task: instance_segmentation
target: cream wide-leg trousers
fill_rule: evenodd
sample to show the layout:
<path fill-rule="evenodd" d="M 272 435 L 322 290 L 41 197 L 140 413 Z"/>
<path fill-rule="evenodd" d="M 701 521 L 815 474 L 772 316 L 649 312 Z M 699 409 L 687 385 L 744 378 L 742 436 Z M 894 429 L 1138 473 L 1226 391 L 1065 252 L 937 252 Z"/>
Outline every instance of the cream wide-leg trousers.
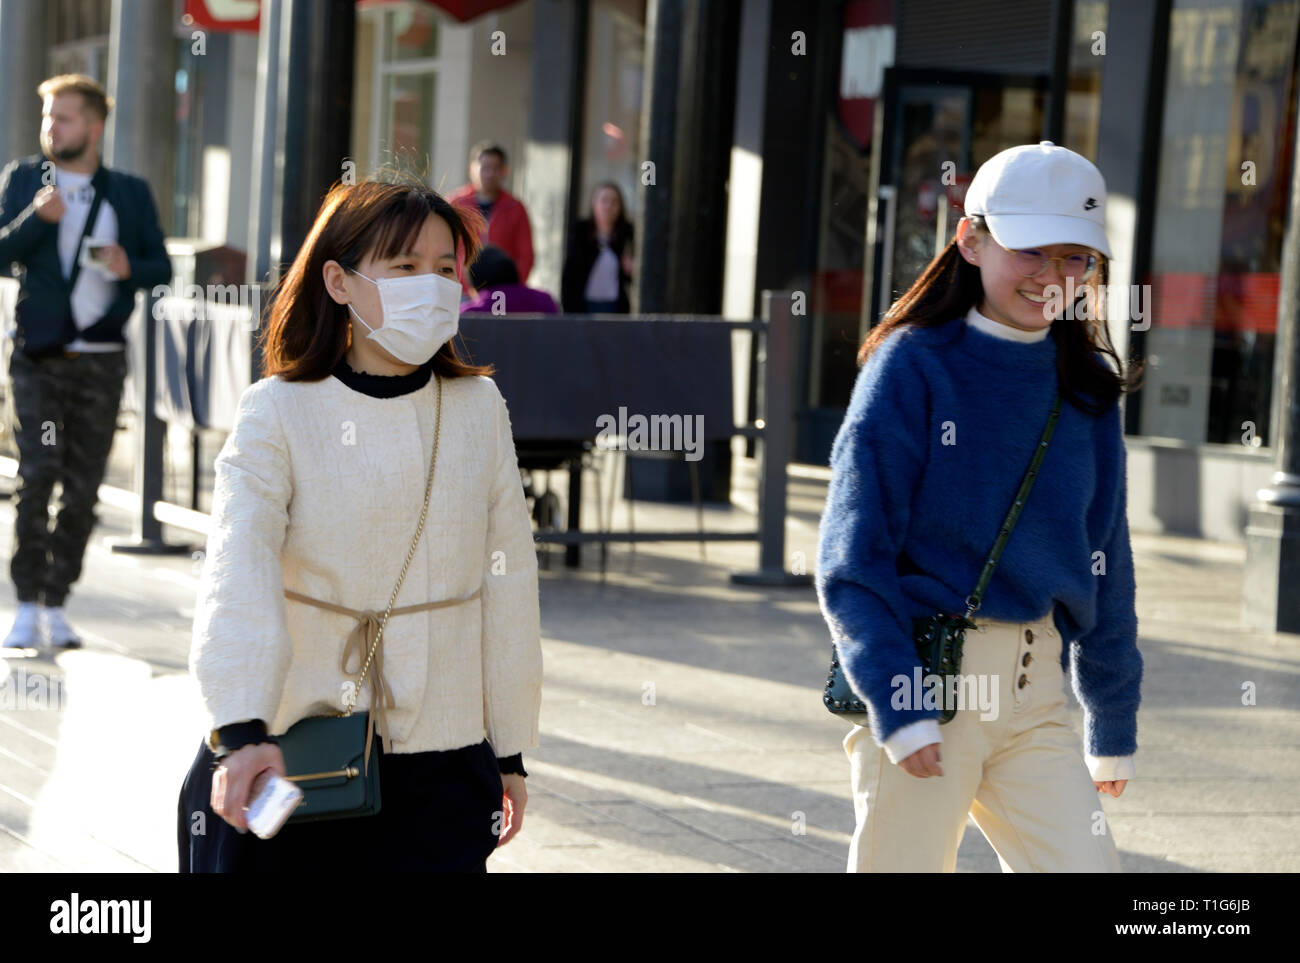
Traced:
<path fill-rule="evenodd" d="M 968 813 L 996 851 L 1004 872 L 1121 872 L 1117 850 L 1102 811 L 1099 795 L 1084 762 L 1081 741 L 1068 722 L 1064 674 L 1060 665 L 1061 637 L 1049 614 L 1037 622 L 1017 623 L 975 619 L 981 628 L 967 632 L 960 672 L 984 686 L 984 714 L 975 699 L 968 699 L 952 721 L 941 726 L 940 763 L 944 775 L 917 778 L 892 762 L 864 726 L 855 726 L 842 743 L 849 758 L 856 822 L 848 859 L 849 872 L 953 872 Z M 987 712 L 996 689 L 996 712 Z M 980 691 L 968 683 L 966 694 Z"/>

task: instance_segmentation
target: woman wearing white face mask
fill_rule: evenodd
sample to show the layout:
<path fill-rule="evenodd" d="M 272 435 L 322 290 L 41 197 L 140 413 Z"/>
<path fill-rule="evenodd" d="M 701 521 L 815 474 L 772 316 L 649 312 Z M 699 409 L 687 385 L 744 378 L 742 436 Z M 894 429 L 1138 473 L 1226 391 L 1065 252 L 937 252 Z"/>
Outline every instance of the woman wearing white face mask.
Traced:
<path fill-rule="evenodd" d="M 473 260 L 478 248 L 475 213 L 453 207 L 423 184 L 367 182 L 333 189 L 273 301 L 261 344 L 266 377 L 243 392 L 234 429 L 217 459 L 212 521 L 195 619 L 191 664 L 212 727 L 180 791 L 178 833 L 181 871 L 356 869 L 485 871 L 486 856 L 520 830 L 526 797 L 521 752 L 537 746 L 542 662 L 535 553 L 505 403 L 485 369 L 462 363 L 452 344 L 459 316 L 458 266 Z M 266 841 L 246 831 L 252 781 L 266 771 L 286 775 L 278 739 L 299 720 L 342 712 L 351 698 L 369 714 L 382 803 L 376 815 L 287 824 Z M 369 656 L 369 676 L 355 684 Z"/>

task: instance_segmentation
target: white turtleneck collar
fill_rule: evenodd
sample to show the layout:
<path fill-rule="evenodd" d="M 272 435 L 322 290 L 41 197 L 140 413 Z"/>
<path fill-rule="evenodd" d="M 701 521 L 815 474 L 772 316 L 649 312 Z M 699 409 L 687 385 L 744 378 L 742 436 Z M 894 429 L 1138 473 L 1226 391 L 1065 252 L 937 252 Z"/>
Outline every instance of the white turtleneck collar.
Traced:
<path fill-rule="evenodd" d="M 972 306 L 965 317 L 966 322 L 977 329 L 995 337 L 1026 343 L 1040 342 L 1050 334 L 1050 325 L 1035 332 L 1021 330 L 991 319 L 979 312 L 976 307 Z"/>

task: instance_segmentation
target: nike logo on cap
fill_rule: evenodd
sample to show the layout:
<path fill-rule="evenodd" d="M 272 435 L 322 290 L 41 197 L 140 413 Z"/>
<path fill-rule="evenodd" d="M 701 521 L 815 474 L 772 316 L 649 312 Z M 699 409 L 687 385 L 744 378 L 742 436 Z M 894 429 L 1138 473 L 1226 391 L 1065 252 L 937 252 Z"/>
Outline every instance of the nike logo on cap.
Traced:
<path fill-rule="evenodd" d="M 1095 198 L 1089 196 L 1086 200 L 1083 206 L 1083 210 L 1091 210 L 1097 207 L 1097 202 Z"/>

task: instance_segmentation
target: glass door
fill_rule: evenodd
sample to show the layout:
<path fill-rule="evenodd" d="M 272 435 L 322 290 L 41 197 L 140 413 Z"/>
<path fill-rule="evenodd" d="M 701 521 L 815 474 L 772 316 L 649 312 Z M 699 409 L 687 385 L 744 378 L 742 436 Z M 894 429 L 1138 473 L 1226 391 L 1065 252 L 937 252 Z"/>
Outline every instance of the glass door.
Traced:
<path fill-rule="evenodd" d="M 964 191 L 978 166 L 994 154 L 1016 144 L 1035 143 L 1043 138 L 1048 77 L 889 68 L 886 72 L 874 239 L 871 248 L 873 301 L 863 309 L 872 327 L 890 306 L 920 275 L 928 263 L 952 238 L 963 212 Z"/>
<path fill-rule="evenodd" d="M 955 185 L 958 172 L 965 174 L 969 166 L 972 91 L 967 86 L 906 84 L 900 88 L 892 118 L 887 114 L 885 123 L 893 122 L 894 171 L 893 224 L 892 249 L 887 253 L 891 272 L 884 290 L 891 304 L 919 275 L 948 240 L 957 223 L 950 215 L 947 188 Z"/>

